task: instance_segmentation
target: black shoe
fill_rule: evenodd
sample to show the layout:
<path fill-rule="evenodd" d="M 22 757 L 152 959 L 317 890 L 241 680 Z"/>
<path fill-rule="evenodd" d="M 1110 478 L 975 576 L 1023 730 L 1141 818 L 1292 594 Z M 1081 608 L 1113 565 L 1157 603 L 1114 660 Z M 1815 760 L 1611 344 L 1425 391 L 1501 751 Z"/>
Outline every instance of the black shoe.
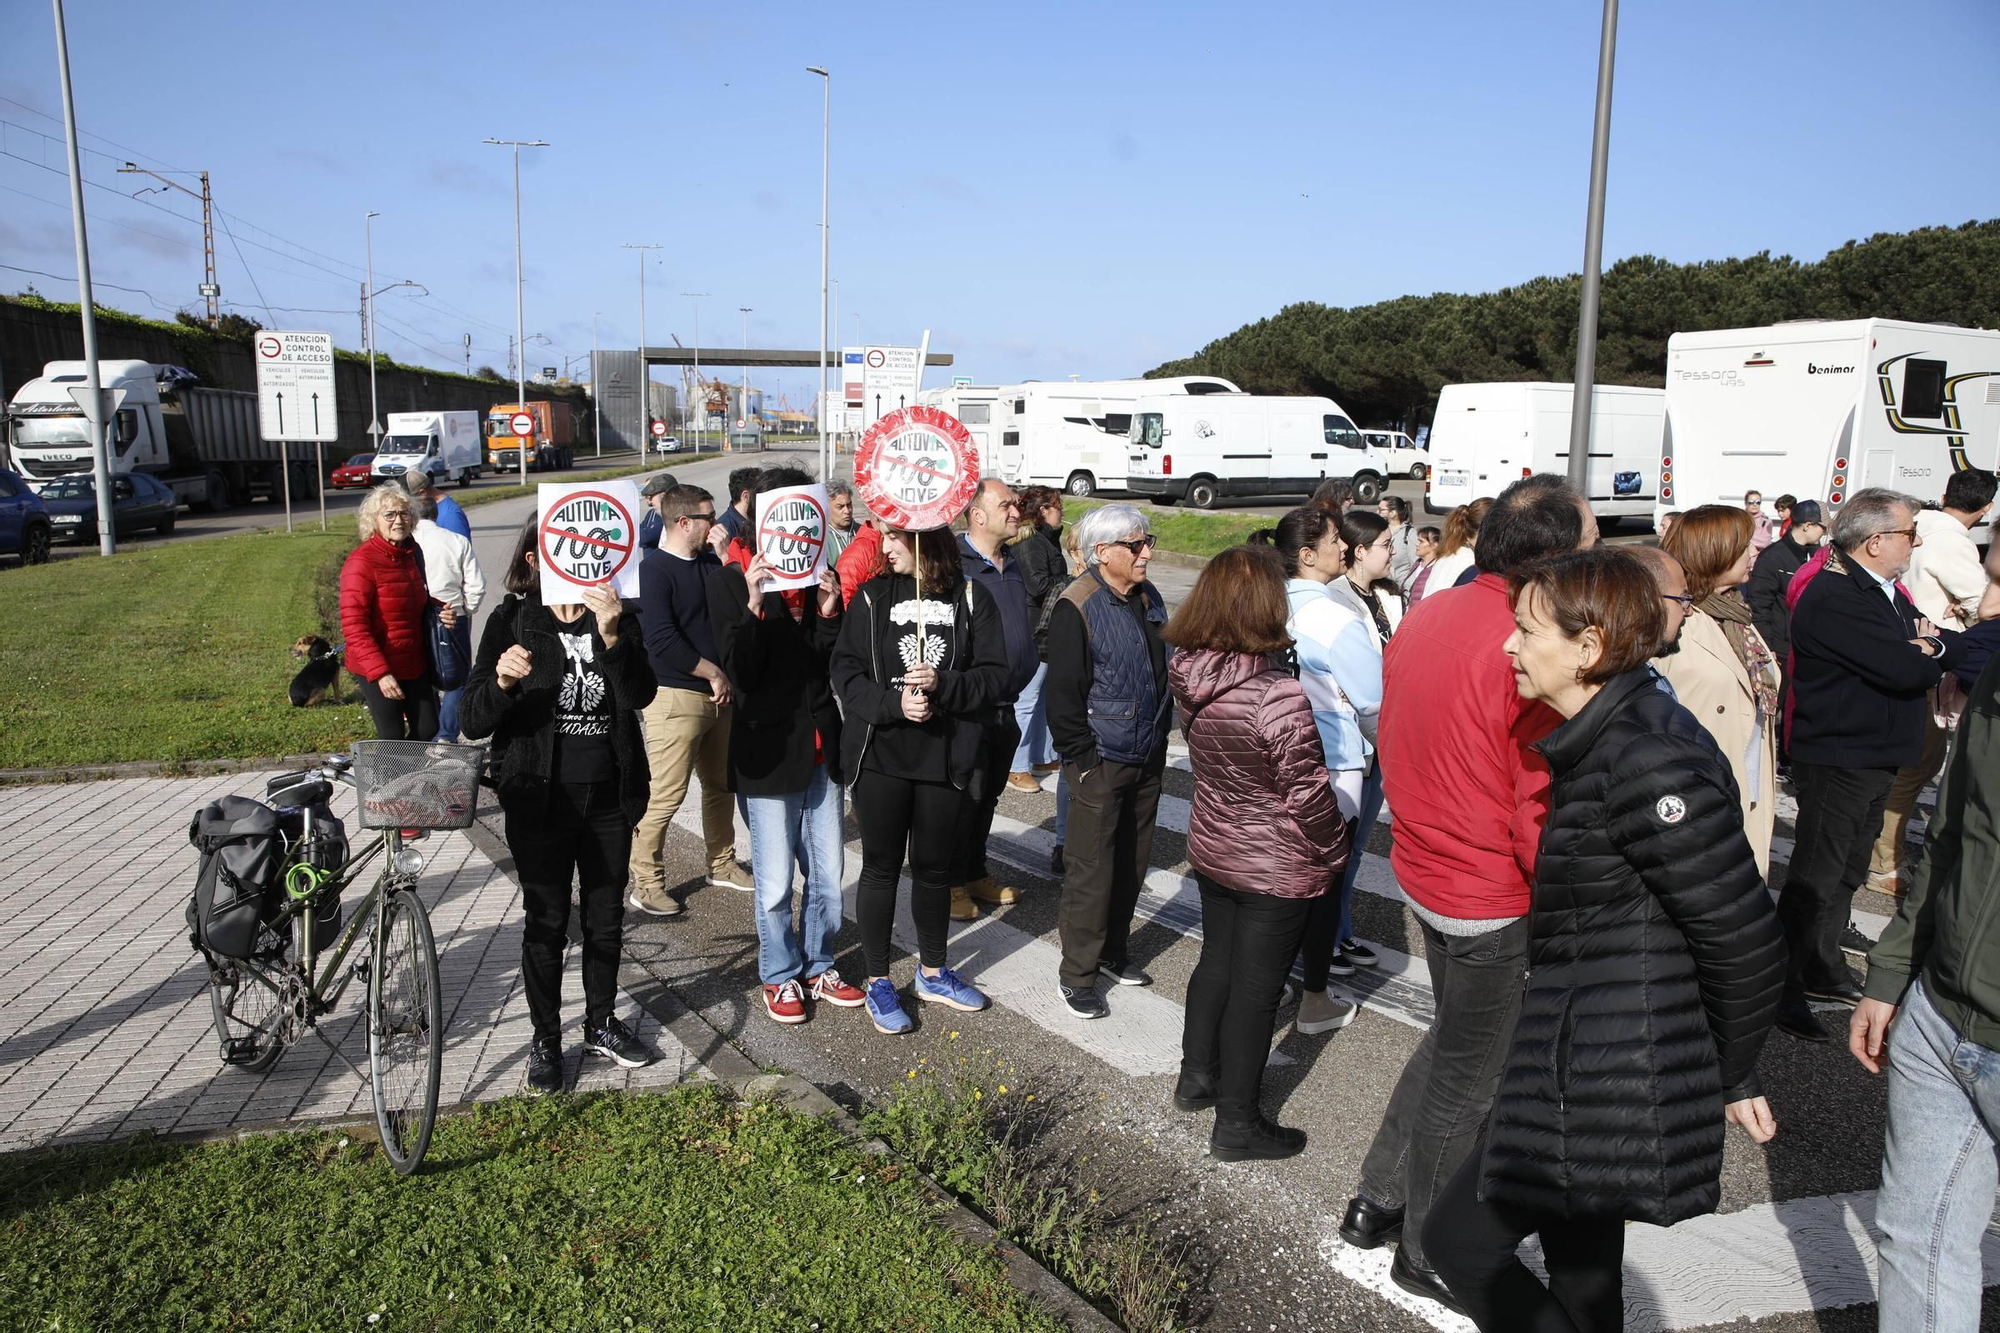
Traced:
<path fill-rule="evenodd" d="M 1152 978 L 1140 968 L 1129 962 L 1100 961 L 1099 972 L 1118 985 L 1143 987 L 1152 985 Z"/>
<path fill-rule="evenodd" d="M 1065 874 L 1065 867 L 1064 846 L 1059 843 L 1053 847 L 1050 858 L 1050 868 L 1052 873 L 1059 875 Z"/>
<path fill-rule="evenodd" d="M 1434 1270 L 1420 1266 L 1406 1258 L 1405 1252 L 1399 1248 L 1392 1262 L 1390 1273 L 1392 1281 L 1405 1292 L 1434 1302 L 1455 1313 L 1463 1315 L 1465 1311 L 1443 1280 Z"/>
<path fill-rule="evenodd" d="M 1195 1113 L 1213 1108 L 1217 1100 L 1213 1077 L 1185 1070 L 1180 1073 L 1173 1095 L 1173 1103 L 1177 1109 L 1185 1113 Z"/>
<path fill-rule="evenodd" d="M 1814 1043 L 1827 1043 L 1831 1038 L 1818 1018 L 1803 1001 L 1782 1002 L 1774 1025 L 1781 1031 L 1799 1040 Z"/>
<path fill-rule="evenodd" d="M 564 1079 L 563 1058 L 560 1043 L 555 1039 L 536 1039 L 531 1045 L 527 1060 L 527 1083 L 530 1091 L 537 1094 L 550 1094 L 562 1091 Z"/>
<path fill-rule="evenodd" d="M 658 1057 L 642 1043 L 617 1017 L 613 1016 L 601 1027 L 587 1032 L 584 1047 L 586 1053 L 608 1057 L 625 1068 L 639 1068 L 653 1063 Z"/>
<path fill-rule="evenodd" d="M 1072 1016 L 1084 1019 L 1099 1019 L 1109 1015 L 1109 1007 L 1093 985 L 1075 989 L 1059 982 L 1058 987 L 1060 997 Z"/>
<path fill-rule="evenodd" d="M 1843 952 L 1863 958 L 1873 949 L 1875 941 L 1868 938 L 1850 921 L 1840 935 L 1839 946 Z"/>
<path fill-rule="evenodd" d="M 1338 948 L 1339 954 L 1342 960 L 1354 966 L 1368 968 L 1377 967 L 1379 960 L 1376 952 L 1352 937 L 1340 942 Z"/>
<path fill-rule="evenodd" d="M 1358 1194 L 1350 1202 L 1338 1230 L 1344 1241 L 1358 1249 L 1372 1249 L 1401 1238 L 1404 1209 L 1383 1207 Z"/>
<path fill-rule="evenodd" d="M 1261 1116 L 1248 1123 L 1217 1121 L 1211 1136 L 1210 1155 L 1218 1161 L 1275 1160 L 1293 1157 L 1304 1150 L 1308 1136 L 1301 1130 L 1280 1126 Z"/>
<path fill-rule="evenodd" d="M 1808 986 L 1804 991 L 1805 996 L 1810 999 L 1840 1003 L 1852 1007 L 1857 1006 L 1863 997 L 1863 990 L 1851 980 L 1839 980 L 1828 986 Z"/>

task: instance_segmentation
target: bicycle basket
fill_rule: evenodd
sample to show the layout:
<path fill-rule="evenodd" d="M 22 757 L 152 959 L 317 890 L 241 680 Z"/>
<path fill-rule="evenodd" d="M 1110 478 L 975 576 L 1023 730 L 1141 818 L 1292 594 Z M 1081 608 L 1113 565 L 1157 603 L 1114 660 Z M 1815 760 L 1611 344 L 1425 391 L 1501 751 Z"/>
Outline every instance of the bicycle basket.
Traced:
<path fill-rule="evenodd" d="M 351 748 L 359 794 L 359 818 L 363 828 L 460 829 L 471 826 L 476 812 L 479 778 L 486 750 L 478 746 L 418 741 L 374 740 L 355 742 Z"/>

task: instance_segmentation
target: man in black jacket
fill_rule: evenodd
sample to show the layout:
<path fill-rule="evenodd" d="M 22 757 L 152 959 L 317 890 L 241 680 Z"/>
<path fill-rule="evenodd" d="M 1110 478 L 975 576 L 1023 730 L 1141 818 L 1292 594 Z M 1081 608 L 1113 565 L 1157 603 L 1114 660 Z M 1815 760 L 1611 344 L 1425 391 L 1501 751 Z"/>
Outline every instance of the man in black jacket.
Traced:
<path fill-rule="evenodd" d="M 1756 627 L 1782 671 L 1778 717 L 1784 717 L 1790 688 L 1790 611 L 1785 598 L 1792 577 L 1804 565 L 1826 532 L 1820 507 L 1816 501 L 1808 500 L 1793 503 L 1789 530 L 1759 553 L 1745 591 Z M 1781 762 L 1789 761 L 1789 741 L 1781 725 L 1778 738 Z"/>
<path fill-rule="evenodd" d="M 1917 762 L 1922 752 L 1928 692 L 1963 653 L 1956 634 L 1937 630 L 1919 614 L 1897 584 L 1917 541 L 1914 519 L 1921 502 L 1884 488 L 1868 488 L 1851 496 L 1836 517 L 1832 533 L 1835 550 L 1800 596 L 1791 619 L 1794 714 L 1792 728 L 1793 777 L 1799 803 L 1794 854 L 1778 909 L 1790 962 L 1777 1026 L 1800 1040 L 1825 1041 L 1829 1036 L 1807 1004 L 1809 998 L 1854 1004 L 1862 995 L 1838 948 L 1838 933 L 1847 916 L 1845 897 L 1865 880 L 1875 835 L 1897 768 Z"/>

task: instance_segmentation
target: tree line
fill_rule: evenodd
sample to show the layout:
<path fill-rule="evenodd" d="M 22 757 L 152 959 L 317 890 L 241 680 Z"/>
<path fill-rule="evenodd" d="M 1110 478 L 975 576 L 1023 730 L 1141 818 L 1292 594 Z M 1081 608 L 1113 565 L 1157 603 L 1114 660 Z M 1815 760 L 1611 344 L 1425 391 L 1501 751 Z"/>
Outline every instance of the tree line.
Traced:
<path fill-rule="evenodd" d="M 1251 393 L 1332 396 L 1362 424 L 1414 428 L 1431 420 L 1441 388 L 1452 383 L 1572 380 L 1575 366 L 1581 276 L 1543 277 L 1489 293 L 1415 295 L 1349 309 L 1302 301 L 1218 339 L 1192 356 L 1155 367 L 1147 377 L 1211 374 L 1229 378 Z M 1743 258 L 1676 264 L 1649 254 L 1622 259 L 1604 272 L 1596 378 L 1599 383 L 1662 387 L 1669 336 L 1675 332 L 1759 326 L 1792 319 L 1877 317 L 2000 328 L 2000 219 L 1851 240 L 1814 263 L 1764 252 Z"/>

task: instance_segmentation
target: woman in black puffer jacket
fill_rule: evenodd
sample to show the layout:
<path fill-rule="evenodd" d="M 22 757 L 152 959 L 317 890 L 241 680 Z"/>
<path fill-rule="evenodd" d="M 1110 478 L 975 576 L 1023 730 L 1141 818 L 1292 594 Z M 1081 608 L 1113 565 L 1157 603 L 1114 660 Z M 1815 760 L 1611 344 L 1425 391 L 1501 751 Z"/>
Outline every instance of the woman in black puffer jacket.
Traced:
<path fill-rule="evenodd" d="M 1717 1208 L 1725 1119 L 1764 1143 L 1776 1131 L 1754 1067 L 1776 1013 L 1786 963 L 1782 936 L 1742 827 L 1740 804 L 1726 762 L 1692 715 L 1663 690 L 1646 664 L 1664 628 L 1662 606 L 1649 572 L 1625 552 L 1591 549 L 1527 566 L 1512 577 L 1517 629 L 1507 642 L 1521 696 L 1546 702 L 1568 720 L 1537 746 L 1553 770 L 1550 809 L 1535 871 L 1527 991 L 1483 1144 L 1446 1186 L 1424 1230 L 1424 1253 L 1481 1330 L 1620 1330 L 1623 1325 L 1621 1269 L 1625 1220 L 1667 1225 Z M 1520 1239 L 1539 1233 L 1551 1278 L 1546 1289 L 1514 1254 Z"/>

